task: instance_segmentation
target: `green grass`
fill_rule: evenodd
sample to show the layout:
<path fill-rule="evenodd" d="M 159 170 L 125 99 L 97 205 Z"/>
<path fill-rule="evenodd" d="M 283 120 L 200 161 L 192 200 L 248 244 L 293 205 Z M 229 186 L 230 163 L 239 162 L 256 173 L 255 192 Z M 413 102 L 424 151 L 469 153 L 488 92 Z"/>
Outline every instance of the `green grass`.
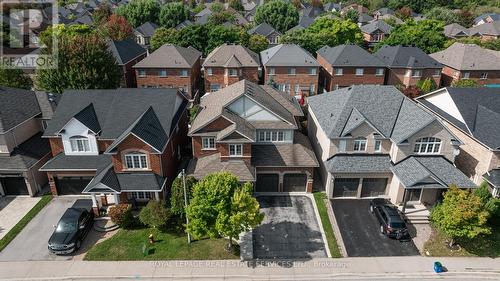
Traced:
<path fill-rule="evenodd" d="M 343 257 L 338 246 L 337 241 L 334 234 L 333 228 L 330 221 L 325 203 L 326 196 L 325 193 L 319 192 L 313 193 L 318 210 L 328 244 L 330 252 L 333 258 L 338 258 Z"/>
<path fill-rule="evenodd" d="M 470 240 L 458 240 L 457 242 L 461 247 L 457 250 L 452 250 L 448 248 L 445 236 L 434 229 L 433 230 L 431 237 L 424 246 L 424 249 L 428 251 L 431 256 L 456 257 L 468 257 L 472 256 L 489 257 L 500 257 L 500 225 L 492 225 L 492 234 L 488 235 L 483 235 Z"/>
<path fill-rule="evenodd" d="M 227 240 L 223 239 L 207 239 L 194 241 L 190 244 L 187 243 L 187 236 L 166 231 L 160 231 L 156 229 L 143 228 L 132 230 L 121 229 L 112 237 L 96 245 L 88 251 L 84 259 L 91 261 L 122 260 L 172 260 L 176 259 L 183 260 L 203 260 L 226 259 L 239 259 L 239 255 L 232 254 L 225 250 L 225 245 L 227 245 Z M 145 256 L 143 253 L 143 245 L 148 245 L 148 237 L 150 233 L 154 233 L 155 243 L 149 246 L 149 254 Z"/>
<path fill-rule="evenodd" d="M 52 195 L 44 195 L 36 205 L 17 223 L 0 241 L 0 252 L 14 239 L 31 220 L 52 200 Z"/>

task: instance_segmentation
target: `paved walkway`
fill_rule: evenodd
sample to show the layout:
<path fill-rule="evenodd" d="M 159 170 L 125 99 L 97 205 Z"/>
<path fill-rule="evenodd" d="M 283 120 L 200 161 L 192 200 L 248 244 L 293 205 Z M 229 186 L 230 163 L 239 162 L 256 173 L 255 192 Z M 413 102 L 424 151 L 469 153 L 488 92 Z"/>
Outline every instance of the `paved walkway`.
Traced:
<path fill-rule="evenodd" d="M 408 257 L 379 257 L 371 258 L 316 259 L 300 262 L 283 261 L 277 260 L 269 262 L 260 261 L 256 263 L 251 262 L 247 263 L 236 260 L 193 261 L 109 262 L 63 261 L 0 262 L 0 280 L 97 280 L 126 279 L 143 280 L 156 279 L 171 280 L 202 278 L 206 280 L 290 280 L 294 279 L 311 280 L 326 280 L 334 278 L 351 279 L 381 280 L 398 279 L 424 279 L 443 278 L 471 280 L 500 280 L 500 260 L 488 258 L 444 258 Z M 432 269 L 433 263 L 438 259 L 449 271 L 441 274 L 434 273 Z"/>
<path fill-rule="evenodd" d="M 25 215 L 28 211 L 32 209 L 41 198 L 42 197 L 35 197 L 19 196 L 13 197 L 9 196 L 0 198 L 0 239 L 2 239 Z"/>

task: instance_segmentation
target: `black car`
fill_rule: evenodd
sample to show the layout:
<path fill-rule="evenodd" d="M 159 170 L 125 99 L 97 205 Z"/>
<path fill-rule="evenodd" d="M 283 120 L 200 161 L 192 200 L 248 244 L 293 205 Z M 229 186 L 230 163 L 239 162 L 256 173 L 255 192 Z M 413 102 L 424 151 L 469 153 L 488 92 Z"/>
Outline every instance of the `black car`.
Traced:
<path fill-rule="evenodd" d="M 385 199 L 377 198 L 370 201 L 370 212 L 374 214 L 377 218 L 380 224 L 380 232 L 385 235 L 389 237 L 398 239 L 408 238 L 409 234 L 407 229 L 406 224 L 398 210 L 395 206 Z"/>
<path fill-rule="evenodd" d="M 79 249 L 83 240 L 90 230 L 94 219 L 93 213 L 81 208 L 68 208 L 63 215 L 56 226 L 54 231 L 48 242 L 48 248 L 50 252 L 59 255 L 73 253 Z"/>

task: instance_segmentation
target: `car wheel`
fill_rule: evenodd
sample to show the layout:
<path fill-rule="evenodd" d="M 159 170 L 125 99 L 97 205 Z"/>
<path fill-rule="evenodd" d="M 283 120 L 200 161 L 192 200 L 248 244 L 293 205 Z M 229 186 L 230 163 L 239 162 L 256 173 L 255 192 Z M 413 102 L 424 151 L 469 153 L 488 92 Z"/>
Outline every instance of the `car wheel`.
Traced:
<path fill-rule="evenodd" d="M 380 233 L 384 234 L 384 229 L 383 225 L 380 225 Z"/>
<path fill-rule="evenodd" d="M 374 209 L 372 205 L 370 205 L 370 212 L 373 213 L 374 213 Z"/>

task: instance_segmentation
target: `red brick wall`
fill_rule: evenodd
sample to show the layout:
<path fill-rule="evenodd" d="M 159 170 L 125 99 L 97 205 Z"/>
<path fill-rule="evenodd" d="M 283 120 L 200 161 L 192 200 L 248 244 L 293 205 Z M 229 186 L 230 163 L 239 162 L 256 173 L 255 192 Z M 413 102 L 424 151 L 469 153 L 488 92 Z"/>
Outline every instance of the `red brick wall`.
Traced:
<path fill-rule="evenodd" d="M 62 143 L 62 139 L 59 137 L 55 138 L 49 138 L 49 141 L 53 157 L 62 152 L 64 152 L 64 148 Z"/>
<path fill-rule="evenodd" d="M 208 75 L 206 69 L 204 70 L 205 86 L 205 91 L 208 92 L 210 91 L 210 86 L 213 84 L 219 84 L 221 89 L 227 86 L 237 82 L 241 80 L 246 79 L 255 83 L 259 83 L 258 71 L 258 67 L 247 67 L 238 69 L 238 76 L 234 77 L 224 75 L 226 74 L 226 69 L 222 67 L 206 67 L 212 69 L 212 75 Z M 241 75 L 239 74 L 241 70 Z"/>
<path fill-rule="evenodd" d="M 422 72 L 421 77 L 410 77 L 412 76 L 406 77 L 407 69 L 391 69 L 387 70 L 388 72 L 386 84 L 389 85 L 403 85 L 407 87 L 410 86 L 415 86 L 419 80 L 423 80 L 427 78 L 431 78 L 435 80 L 436 85 L 440 85 L 441 75 L 437 76 L 433 76 L 434 72 L 434 69 L 423 69 Z"/>
<path fill-rule="evenodd" d="M 206 132 L 214 132 L 222 130 L 231 125 L 232 123 L 225 118 L 223 117 L 219 117 L 198 131 L 199 133 Z"/>
<path fill-rule="evenodd" d="M 125 140 L 120 143 L 117 148 L 117 152 L 112 158 L 115 172 L 126 172 L 124 164 L 124 155 L 129 152 L 138 151 L 146 153 L 149 162 L 148 164 L 149 170 L 150 170 L 159 175 L 162 175 L 160 156 L 159 154 L 153 154 L 153 149 L 148 145 L 133 135 L 129 135 Z"/>
<path fill-rule="evenodd" d="M 309 93 L 308 89 L 310 84 L 314 84 L 316 93 L 318 92 L 318 88 L 319 68 L 317 68 L 316 75 L 309 75 L 309 69 L 312 67 L 295 67 L 296 71 L 296 75 L 288 75 L 288 69 L 291 67 L 274 67 L 275 71 L 275 75 L 271 75 L 275 84 L 290 84 L 290 95 L 295 97 L 295 85 L 299 84 L 303 90 L 303 94 L 307 96 Z M 266 85 L 269 80 L 268 67 L 265 67 L 265 77 L 264 82 Z"/>
<path fill-rule="evenodd" d="M 190 139 L 192 139 L 193 152 L 193 156 L 194 158 L 198 158 L 211 155 L 219 152 L 218 149 L 218 144 L 216 144 L 216 149 L 212 150 L 202 150 L 202 137 L 196 136 L 194 136 Z"/>
<path fill-rule="evenodd" d="M 218 152 L 222 153 L 221 154 L 221 161 L 236 160 L 243 160 L 250 164 L 251 158 L 251 145 L 250 143 L 246 143 L 242 144 L 243 146 L 243 154 L 241 157 L 237 157 L 229 156 L 229 143 L 220 143 L 216 145 Z"/>
<path fill-rule="evenodd" d="M 458 80 L 463 76 L 463 72 L 470 72 L 469 79 L 474 80 L 480 85 L 491 84 L 500 84 L 500 70 L 496 70 L 472 71 L 460 71 L 447 66 L 444 66 L 442 73 L 442 83 L 441 81 L 442 86 L 451 86 L 452 83 Z M 488 73 L 487 79 L 480 79 L 482 73 Z"/>
<path fill-rule="evenodd" d="M 144 54 L 138 57 L 124 65 L 123 65 L 122 69 L 123 73 L 123 77 L 122 86 L 123 84 L 128 88 L 133 88 L 137 87 L 136 74 L 133 68 L 132 67 L 147 56 L 147 53 L 144 53 Z"/>

